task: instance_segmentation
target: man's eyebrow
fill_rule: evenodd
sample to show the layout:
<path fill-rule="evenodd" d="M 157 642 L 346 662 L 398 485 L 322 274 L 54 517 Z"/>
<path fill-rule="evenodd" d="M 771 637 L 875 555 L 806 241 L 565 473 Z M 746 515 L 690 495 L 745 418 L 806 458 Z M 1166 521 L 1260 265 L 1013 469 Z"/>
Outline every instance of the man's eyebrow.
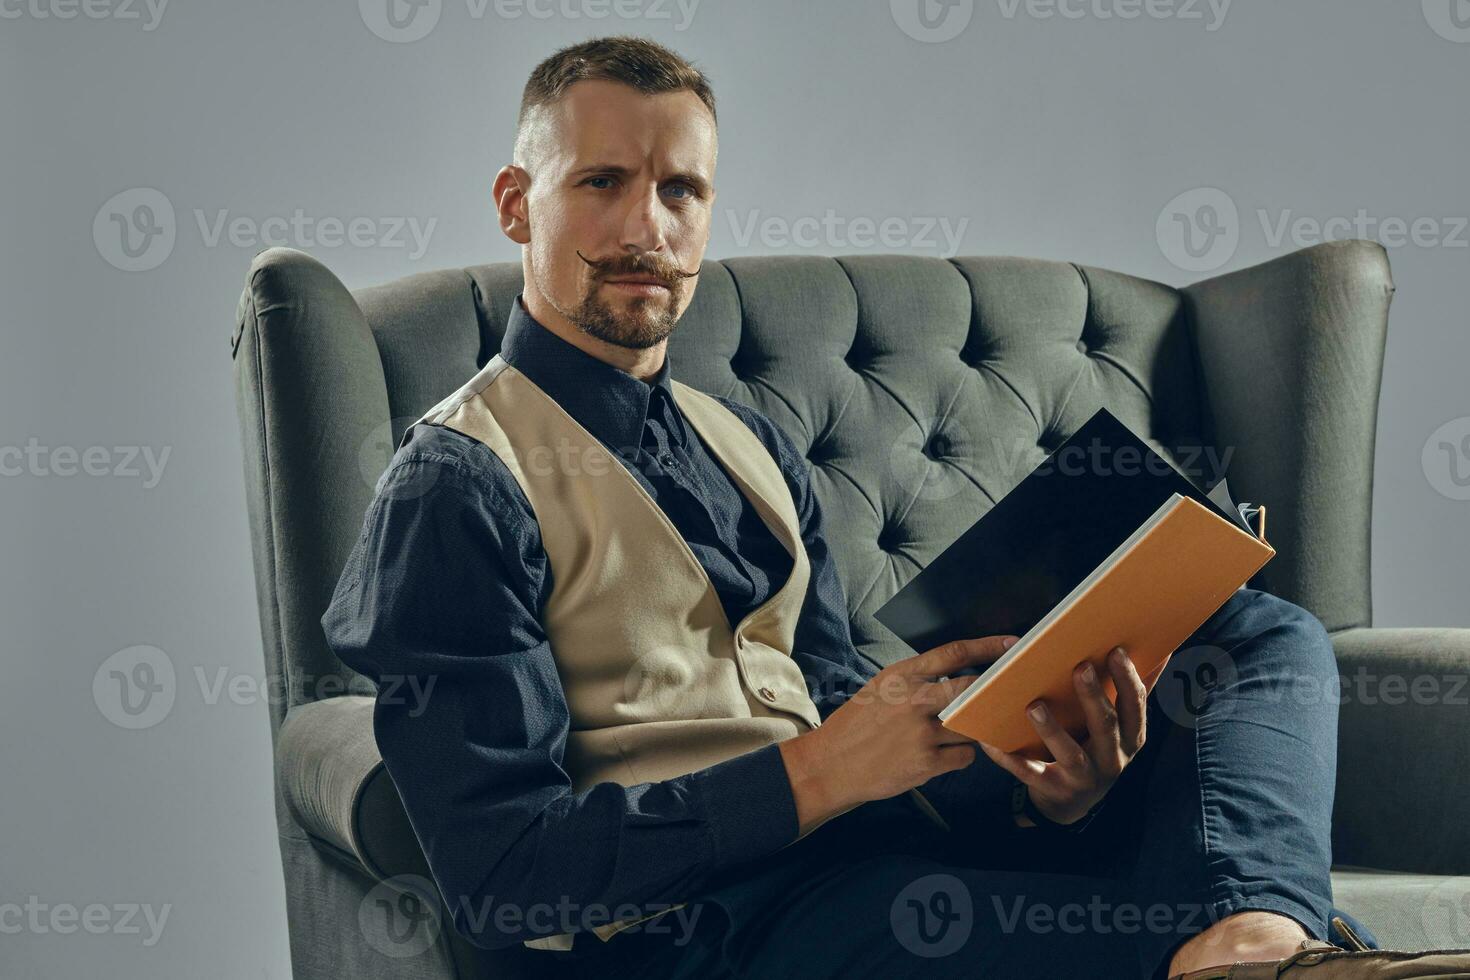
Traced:
<path fill-rule="evenodd" d="M 595 174 L 613 174 L 623 178 L 635 172 L 630 168 L 615 164 L 605 164 L 594 164 L 579 168 L 571 172 L 569 176 L 574 179 Z M 682 180 L 697 188 L 701 194 L 707 195 L 710 190 L 710 183 L 699 174 L 683 172 L 677 172 L 667 176 L 665 180 Z"/>

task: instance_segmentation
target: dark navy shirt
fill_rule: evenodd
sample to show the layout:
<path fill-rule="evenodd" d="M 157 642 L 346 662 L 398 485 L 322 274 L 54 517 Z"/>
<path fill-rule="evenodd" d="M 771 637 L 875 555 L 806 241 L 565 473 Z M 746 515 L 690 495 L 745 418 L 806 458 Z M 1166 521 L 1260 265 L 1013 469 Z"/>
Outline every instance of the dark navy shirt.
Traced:
<path fill-rule="evenodd" d="M 795 802 L 776 743 L 678 778 L 626 787 L 606 782 L 575 794 L 563 763 L 570 716 L 541 617 L 554 584 L 534 514 L 516 479 L 488 446 L 444 426 L 421 424 L 396 452 L 380 482 L 322 623 L 328 642 L 342 661 L 379 684 L 374 724 L 377 743 L 458 929 L 479 946 L 494 948 L 567 930 L 566 915 L 530 919 L 525 909 L 635 905 L 650 912 L 687 899 L 715 874 L 780 849 L 798 834 Z M 535 322 L 516 298 L 500 353 L 618 457 L 675 525 L 709 575 L 732 624 L 768 598 L 788 577 L 793 560 L 677 409 L 671 393 L 669 357 L 649 383 L 593 357 Z M 812 573 L 792 651 L 823 719 L 879 669 L 853 647 L 845 598 L 827 543 L 805 459 L 787 434 L 763 415 L 730 399 L 714 396 L 746 424 L 776 460 L 793 496 Z M 949 820 L 965 798 L 964 770 L 927 783 L 923 792 Z M 496 915 L 502 905 L 522 914 Z"/>

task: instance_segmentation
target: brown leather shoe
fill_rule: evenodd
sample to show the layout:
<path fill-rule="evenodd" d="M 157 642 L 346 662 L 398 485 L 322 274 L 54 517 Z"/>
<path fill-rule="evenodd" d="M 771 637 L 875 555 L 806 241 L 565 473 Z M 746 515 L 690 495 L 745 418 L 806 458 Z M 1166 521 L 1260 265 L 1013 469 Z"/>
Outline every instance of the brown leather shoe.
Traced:
<path fill-rule="evenodd" d="M 1177 975 L 1170 980 L 1276 980 L 1281 977 L 1296 980 L 1406 980 L 1410 978 L 1456 978 L 1470 980 L 1470 949 L 1444 950 L 1417 952 L 1363 949 L 1349 950 L 1315 939 L 1302 940 L 1299 951 L 1281 961 L 1245 962 L 1213 967 Z"/>

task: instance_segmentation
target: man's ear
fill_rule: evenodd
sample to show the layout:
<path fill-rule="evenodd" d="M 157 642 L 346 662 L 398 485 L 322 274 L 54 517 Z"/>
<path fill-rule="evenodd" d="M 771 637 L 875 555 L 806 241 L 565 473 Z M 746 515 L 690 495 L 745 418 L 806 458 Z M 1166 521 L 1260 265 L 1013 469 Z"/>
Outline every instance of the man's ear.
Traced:
<path fill-rule="evenodd" d="M 499 224 L 504 234 L 514 242 L 523 245 L 528 244 L 530 237 L 529 218 L 527 208 L 527 194 L 530 183 L 530 175 L 522 168 L 511 164 L 503 167 L 497 174 L 492 186 L 492 196 L 497 212 Z"/>

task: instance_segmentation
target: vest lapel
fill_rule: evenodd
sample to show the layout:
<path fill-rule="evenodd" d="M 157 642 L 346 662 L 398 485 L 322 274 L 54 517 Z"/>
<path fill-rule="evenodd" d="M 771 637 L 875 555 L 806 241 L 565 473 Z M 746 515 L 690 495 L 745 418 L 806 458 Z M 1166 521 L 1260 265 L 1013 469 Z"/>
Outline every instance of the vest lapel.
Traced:
<path fill-rule="evenodd" d="M 781 474 L 779 465 L 764 445 L 740 419 L 710 396 L 677 381 L 672 381 L 675 403 L 705 442 L 746 500 L 755 506 L 760 517 L 793 559 L 792 568 L 785 581 L 765 602 L 747 615 L 741 625 L 774 609 L 778 603 L 791 602 L 790 590 L 799 583 L 803 595 L 796 598 L 798 610 L 804 597 L 807 580 L 805 548 L 800 539 L 799 520 L 791 494 Z"/>
<path fill-rule="evenodd" d="M 785 581 L 762 604 L 749 612 L 739 623 L 729 623 L 721 602 L 716 602 L 732 634 L 759 617 L 775 614 L 780 604 L 792 601 L 791 592 L 799 577 L 802 596 L 795 597 L 797 611 L 804 597 L 807 579 L 805 550 L 800 540 L 798 517 L 788 488 L 768 450 L 743 422 L 707 394 L 673 380 L 674 402 L 711 450 L 744 498 L 755 507 L 763 522 L 793 558 L 792 568 Z M 628 484 L 678 542 L 691 569 L 711 594 L 718 594 L 708 574 L 674 524 L 619 457 L 611 454 L 610 469 Z M 491 361 L 499 361 L 545 400 L 546 409 L 562 415 L 566 423 L 576 428 L 590 446 L 602 446 L 599 440 L 538 386 L 497 354 Z"/>

